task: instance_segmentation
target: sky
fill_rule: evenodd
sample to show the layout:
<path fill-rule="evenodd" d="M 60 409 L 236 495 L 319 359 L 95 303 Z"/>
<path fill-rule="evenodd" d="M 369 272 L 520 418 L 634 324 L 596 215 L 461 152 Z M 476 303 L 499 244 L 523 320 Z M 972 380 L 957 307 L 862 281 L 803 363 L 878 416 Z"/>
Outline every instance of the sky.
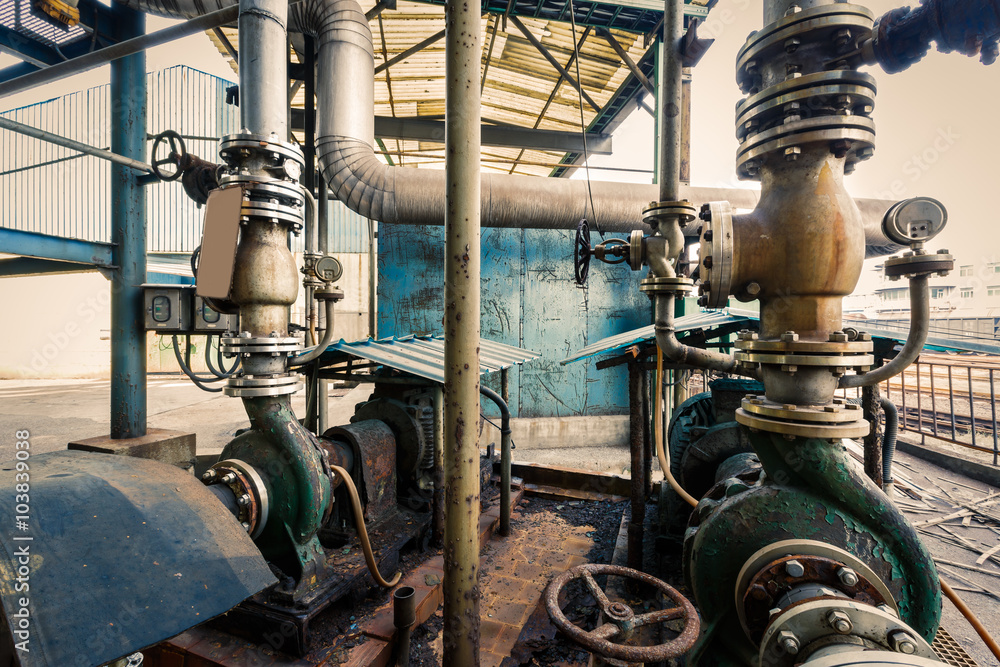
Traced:
<path fill-rule="evenodd" d="M 996 120 L 1000 97 L 1000 64 L 985 68 L 976 58 L 934 52 L 904 73 L 889 75 L 876 66 L 867 70 L 877 78 L 878 90 L 874 115 L 877 127 L 876 154 L 846 179 L 849 191 L 855 196 L 897 200 L 915 196 L 931 196 L 943 202 L 949 212 L 949 225 L 931 246 L 950 249 L 961 264 L 1000 261 L 1000 233 L 993 194 L 1000 172 L 995 163 L 1000 155 L 1000 134 Z M 735 155 L 738 144 L 734 131 L 734 108 L 741 95 L 735 81 L 734 66 L 736 54 L 750 32 L 762 26 L 762 12 L 760 0 L 720 0 L 699 33 L 717 40 L 694 71 L 692 101 L 692 183 L 703 186 L 756 187 L 735 178 Z M 591 165 L 653 170 L 653 122 L 651 116 L 640 108 L 614 134 L 614 155 L 592 157 Z M 181 63 L 224 78 L 234 79 L 233 71 L 203 33 L 148 51 L 146 68 L 151 72 Z M 10 109 L 107 82 L 110 68 L 106 67 L 0 100 L 0 108 Z M 626 180 L 650 182 L 649 174 L 592 169 L 592 180 Z M 898 1 L 872 0 L 866 4 L 878 16 L 898 5 Z M 149 16 L 146 30 L 153 31 L 171 25 L 173 21 Z M 861 289 L 875 285 L 872 275 L 862 279 Z M 0 68 L 17 60 L 0 55 Z M 574 177 L 586 177 L 582 169 Z"/>

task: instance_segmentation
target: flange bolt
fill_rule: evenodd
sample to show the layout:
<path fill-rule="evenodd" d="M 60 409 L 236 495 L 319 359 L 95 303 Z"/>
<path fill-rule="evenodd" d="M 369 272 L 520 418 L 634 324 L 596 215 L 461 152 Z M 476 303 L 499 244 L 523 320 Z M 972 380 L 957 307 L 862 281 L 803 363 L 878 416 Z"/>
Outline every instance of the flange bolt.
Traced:
<path fill-rule="evenodd" d="M 779 631 L 778 639 L 778 643 L 785 652 L 790 655 L 795 655 L 799 652 L 800 646 L 798 639 L 793 632 L 785 630 Z"/>
<path fill-rule="evenodd" d="M 236 476 L 230 472 L 222 476 L 221 481 L 225 484 L 230 484 L 236 480 Z"/>
<path fill-rule="evenodd" d="M 905 654 L 910 655 L 915 653 L 917 649 L 916 644 L 911 636 L 906 631 L 897 631 L 889 634 L 889 642 L 894 651 Z"/>
<path fill-rule="evenodd" d="M 842 611 L 834 610 L 828 614 L 827 619 L 831 626 L 837 633 L 847 635 L 853 630 L 853 625 L 848 615 Z"/>
<path fill-rule="evenodd" d="M 858 584 L 858 578 L 856 572 L 850 568 L 843 567 L 837 570 L 837 576 L 842 585 L 848 587 L 852 587 Z"/>
<path fill-rule="evenodd" d="M 804 567 L 800 561 L 796 560 L 790 560 L 785 563 L 785 571 L 790 577 L 797 578 L 802 577 L 805 572 Z"/>

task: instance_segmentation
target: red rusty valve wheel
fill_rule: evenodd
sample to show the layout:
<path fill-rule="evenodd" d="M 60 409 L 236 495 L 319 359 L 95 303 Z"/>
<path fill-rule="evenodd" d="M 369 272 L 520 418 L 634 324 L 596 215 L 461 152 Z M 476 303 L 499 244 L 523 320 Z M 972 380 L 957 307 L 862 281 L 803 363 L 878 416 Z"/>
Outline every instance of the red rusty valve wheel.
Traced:
<path fill-rule="evenodd" d="M 584 564 L 568 570 L 550 582 L 545 593 L 546 609 L 553 624 L 581 646 L 602 657 L 631 662 L 661 662 L 681 655 L 691 649 L 699 634 L 700 620 L 692 604 L 676 590 L 661 580 L 634 569 L 608 564 Z M 637 615 L 629 606 L 619 602 L 612 602 L 593 577 L 601 574 L 613 575 L 638 580 L 656 589 L 677 606 Z M 558 604 L 559 593 L 570 582 L 579 578 L 583 579 L 609 621 L 589 632 L 569 621 L 562 612 Z M 652 646 L 633 646 L 615 643 L 609 640 L 617 635 L 626 640 L 636 628 L 681 618 L 685 620 L 683 629 L 678 637 L 666 643 Z"/>

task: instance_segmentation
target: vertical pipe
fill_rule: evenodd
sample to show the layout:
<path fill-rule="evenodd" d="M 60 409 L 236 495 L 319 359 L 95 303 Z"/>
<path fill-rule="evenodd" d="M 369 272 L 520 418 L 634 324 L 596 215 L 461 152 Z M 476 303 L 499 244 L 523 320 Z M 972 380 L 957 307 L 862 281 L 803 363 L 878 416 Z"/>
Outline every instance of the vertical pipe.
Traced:
<path fill-rule="evenodd" d="M 144 331 L 142 285 L 146 278 L 146 231 L 145 194 L 133 169 L 112 163 L 111 175 L 113 259 L 118 268 L 114 271 L 111 283 L 111 437 L 117 439 L 138 437 L 146 434 L 147 401 L 146 386 L 146 335 Z M 140 52 L 114 61 L 111 65 L 112 152 L 141 161 L 145 160 L 146 105 L 145 52 Z M 138 36 L 145 32 L 145 15 L 115 2 L 112 7 L 118 41 Z"/>
<path fill-rule="evenodd" d="M 643 485 L 647 499 L 652 493 L 652 439 L 650 399 L 650 379 L 648 371 L 642 370 L 641 375 L 641 383 L 643 447 Z"/>
<path fill-rule="evenodd" d="M 444 301 L 445 402 L 444 411 L 445 447 L 445 513 L 443 602 L 444 606 L 443 664 L 479 667 L 479 544 L 478 527 L 480 508 L 478 428 L 480 408 L 479 365 L 480 320 L 480 143 L 481 103 L 479 85 L 481 62 L 481 21 L 479 4 L 458 0 L 446 1 L 446 183 Z"/>
<path fill-rule="evenodd" d="M 443 427 L 444 394 L 442 385 L 435 385 L 434 400 L 434 469 L 433 478 L 434 486 L 432 508 L 433 512 L 432 523 L 432 542 L 436 545 L 442 544 L 444 535 L 444 506 L 445 502 L 444 485 L 444 434 Z"/>
<path fill-rule="evenodd" d="M 681 121 L 683 60 L 677 46 L 683 30 L 683 10 L 684 0 L 665 0 L 663 30 L 659 48 L 659 68 L 657 74 L 658 179 L 660 201 L 676 201 L 679 197 L 682 147 L 681 136 Z"/>
<path fill-rule="evenodd" d="M 309 35 L 304 35 L 304 70 L 304 139 L 303 152 L 305 163 L 303 182 L 310 194 L 315 191 L 316 175 L 315 152 L 316 111 L 315 106 L 315 77 L 316 55 L 315 39 Z"/>
<path fill-rule="evenodd" d="M 861 389 L 863 416 L 871 425 L 871 429 L 868 435 L 864 437 L 863 443 L 864 451 L 864 467 L 866 475 L 878 486 L 882 488 L 882 448 L 883 431 L 880 427 L 881 422 L 880 391 L 879 384 L 865 386 Z"/>
<path fill-rule="evenodd" d="M 642 400 L 639 362 L 635 359 L 630 358 L 628 364 L 629 386 L 629 423 L 631 468 L 630 473 L 631 513 L 627 531 L 627 567 L 642 570 L 645 514 L 645 489 L 643 453 L 644 449 L 641 400 Z"/>
<path fill-rule="evenodd" d="M 369 311 L 369 336 L 373 339 L 377 339 L 377 258 L 378 236 L 376 228 L 376 223 L 373 219 L 368 219 L 368 255 Z"/>
<path fill-rule="evenodd" d="M 512 477 L 511 468 L 512 460 L 510 427 L 508 422 L 507 428 L 502 429 L 501 440 L 501 484 L 500 507 L 500 534 L 507 537 L 510 533 L 511 511 L 511 483 Z M 504 367 L 501 371 L 501 396 L 504 403 L 509 407 L 509 369 Z"/>
<path fill-rule="evenodd" d="M 240 98 L 248 103 L 240 105 L 242 127 L 259 134 L 276 134 L 278 141 L 288 141 L 287 68 L 288 52 L 286 27 L 287 13 L 287 2 L 280 0 L 240 0 L 239 28 L 240 72 Z"/>

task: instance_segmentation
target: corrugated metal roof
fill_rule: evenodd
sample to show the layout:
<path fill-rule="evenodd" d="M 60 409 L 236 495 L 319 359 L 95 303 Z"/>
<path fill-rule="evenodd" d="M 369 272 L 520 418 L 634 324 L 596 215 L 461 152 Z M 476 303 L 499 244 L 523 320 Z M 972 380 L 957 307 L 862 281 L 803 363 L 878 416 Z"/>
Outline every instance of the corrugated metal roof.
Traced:
<path fill-rule="evenodd" d="M 643 88 L 595 27 L 607 28 L 633 61 L 649 74 L 652 64 L 650 36 L 662 16 L 662 3 L 655 0 L 604 2 L 549 0 L 482 0 L 482 66 L 485 74 L 482 96 L 482 122 L 561 131 L 581 132 L 580 96 L 507 17 L 518 16 L 525 27 L 575 79 L 577 66 L 570 63 L 577 45 L 580 51 L 579 69 L 582 88 L 600 108 L 583 101 L 583 126 L 601 133 Z M 400 118 L 442 119 L 445 110 L 444 39 L 439 40 L 375 75 L 375 115 Z M 395 10 L 387 10 L 371 20 L 376 67 L 444 29 L 443 0 L 399 1 Z M 482 150 L 482 168 L 487 171 L 542 175 L 563 174 L 567 169 L 555 167 L 576 155 L 550 151 L 484 146 Z M 444 162 L 444 147 L 440 144 L 407 140 L 387 139 L 377 149 L 395 165 L 442 169 Z M 686 14 L 703 18 L 709 13 L 706 0 L 690 0 Z M 210 38 L 236 71 L 236 66 L 214 33 L 208 32 Z M 222 29 L 231 44 L 238 44 L 237 29 Z M 304 90 L 298 89 L 291 106 L 304 107 Z M 359 0 L 366 11 L 375 5 L 375 0 Z M 577 24 L 575 32 L 569 21 L 571 7 Z"/>
<path fill-rule="evenodd" d="M 655 338 L 654 324 L 649 326 L 633 330 L 603 339 L 576 352 L 560 362 L 562 365 L 585 359 L 622 350 L 638 343 L 649 341 Z M 712 328 L 723 325 L 758 320 L 758 313 L 749 310 L 729 308 L 728 309 L 703 311 L 675 319 L 675 328 L 678 332 Z"/>
<path fill-rule="evenodd" d="M 340 341 L 328 347 L 322 358 L 323 363 L 333 363 L 350 358 L 359 358 L 440 383 L 444 383 L 444 336 L 408 336 L 375 340 L 369 339 L 353 342 Z M 538 353 L 480 338 L 480 374 L 487 374 L 541 357 Z"/>
<path fill-rule="evenodd" d="M 654 324 L 649 326 L 615 335 L 601 340 L 578 351 L 560 362 L 562 365 L 597 356 L 617 352 L 639 343 L 644 343 L 655 339 Z M 721 310 L 704 311 L 675 319 L 675 328 L 678 332 L 712 328 L 728 324 L 736 324 L 742 322 L 758 322 L 759 312 L 740 309 L 729 308 Z M 955 338 L 928 336 L 924 349 L 940 351 L 962 351 L 996 355 L 1000 355 L 1000 345 L 969 340 L 961 337 Z M 850 323 L 877 338 L 904 343 L 909 332 L 866 326 L 859 320 Z"/>

